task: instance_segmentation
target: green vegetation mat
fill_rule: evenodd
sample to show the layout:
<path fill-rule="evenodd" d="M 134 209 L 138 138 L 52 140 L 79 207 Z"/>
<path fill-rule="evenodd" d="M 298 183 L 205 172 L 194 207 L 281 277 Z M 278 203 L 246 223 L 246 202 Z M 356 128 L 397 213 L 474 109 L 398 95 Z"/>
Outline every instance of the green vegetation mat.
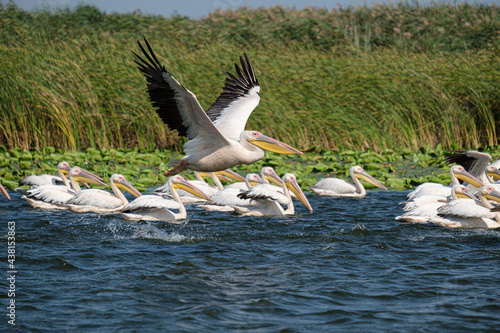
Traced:
<path fill-rule="evenodd" d="M 360 165 L 370 174 L 379 180 L 391 190 L 400 190 L 411 189 L 424 182 L 450 183 L 449 166 L 444 161 L 445 151 L 439 146 L 433 149 L 429 147 L 420 149 L 416 152 L 411 150 L 399 151 L 387 150 L 381 153 L 346 150 L 339 152 L 308 153 L 297 157 L 268 153 L 264 159 L 249 165 L 241 165 L 232 169 L 242 175 L 252 172 L 260 173 L 262 166 L 272 166 L 281 177 L 288 172 L 295 174 L 301 187 L 305 190 L 319 179 L 326 177 L 337 177 L 349 180 L 349 170 L 351 166 Z M 168 161 L 182 156 L 178 152 L 166 150 L 140 151 L 136 148 L 132 149 L 113 149 L 101 150 L 90 148 L 83 152 L 65 151 L 51 147 L 40 150 L 36 149 L 30 151 L 18 149 L 8 150 L 0 145 L 0 175 L 1 183 L 10 190 L 19 186 L 19 181 L 28 175 L 49 173 L 55 175 L 57 171 L 56 167 L 59 162 L 66 161 L 72 166 L 80 166 L 103 177 L 107 183 L 112 174 L 121 173 L 135 186 L 141 191 L 149 190 L 166 182 L 167 178 L 163 174 L 168 168 Z M 495 161 L 500 158 L 500 149 L 487 149 Z M 194 179 L 191 171 L 180 173 L 185 177 Z M 370 184 L 362 182 L 367 189 L 374 188 Z"/>

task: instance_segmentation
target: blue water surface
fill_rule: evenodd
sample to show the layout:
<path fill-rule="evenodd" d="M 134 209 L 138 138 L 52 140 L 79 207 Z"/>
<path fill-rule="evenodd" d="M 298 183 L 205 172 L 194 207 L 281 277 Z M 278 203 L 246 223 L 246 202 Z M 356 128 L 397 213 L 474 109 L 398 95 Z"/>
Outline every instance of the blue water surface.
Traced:
<path fill-rule="evenodd" d="M 490 332 L 500 329 L 500 231 L 453 229 L 418 224 L 400 224 L 393 219 L 402 213 L 401 203 L 408 192 L 372 191 L 364 199 L 332 198 L 307 194 L 315 212 L 311 214 L 300 202 L 296 206 L 296 215 L 284 217 L 241 217 L 225 212 L 207 212 L 193 205 L 188 206 L 188 219 L 185 224 L 177 225 L 161 222 L 127 222 L 119 216 L 33 209 L 17 193 L 10 191 L 12 201 L 0 197 L 1 242 L 3 257 L 0 297 L 4 314 L 0 318 L 0 327 L 5 331 L 34 332 L 203 332 L 207 331 L 282 332 Z M 9 314 L 7 243 L 8 222 L 14 222 L 16 230 L 15 263 L 15 327 L 9 324 Z"/>

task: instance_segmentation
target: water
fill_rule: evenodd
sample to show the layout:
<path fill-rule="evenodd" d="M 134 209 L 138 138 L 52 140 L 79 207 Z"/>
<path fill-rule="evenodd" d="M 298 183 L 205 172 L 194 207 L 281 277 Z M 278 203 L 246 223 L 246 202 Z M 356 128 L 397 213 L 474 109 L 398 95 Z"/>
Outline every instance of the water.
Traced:
<path fill-rule="evenodd" d="M 7 253 L 7 221 L 15 221 L 16 233 L 15 328 L 23 332 L 136 332 L 169 331 L 199 332 L 207 331 L 284 332 L 334 331 L 339 332 L 423 332 L 492 331 L 500 328 L 500 230 L 457 230 L 428 225 L 402 225 L 393 219 L 403 211 L 399 204 L 408 192 L 374 191 L 363 199 L 336 199 L 307 195 L 315 211 L 312 215 L 298 203 L 296 216 L 266 218 L 240 217 L 224 212 L 206 212 L 194 206 L 188 206 L 188 223 L 179 225 L 157 222 L 129 223 L 115 215 L 34 210 L 11 190 L 12 202 L 0 197 L 3 254 Z M 8 262 L 4 259 L 1 282 L 2 312 L 0 328 L 13 331 L 8 322 Z"/>

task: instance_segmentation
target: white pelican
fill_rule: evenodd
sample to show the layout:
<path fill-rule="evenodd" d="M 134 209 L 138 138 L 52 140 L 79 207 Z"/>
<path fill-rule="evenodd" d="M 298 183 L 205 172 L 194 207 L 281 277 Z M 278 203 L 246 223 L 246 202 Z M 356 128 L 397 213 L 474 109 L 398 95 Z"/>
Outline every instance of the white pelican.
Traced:
<path fill-rule="evenodd" d="M 146 220 L 147 221 L 159 221 L 174 222 L 181 219 L 186 219 L 187 213 L 185 208 L 177 192 L 178 189 L 182 189 L 199 197 L 206 201 L 211 201 L 211 199 L 200 190 L 182 177 L 178 175 L 176 175 L 169 178 L 167 184 L 173 199 L 169 199 L 156 195 L 143 195 L 135 199 L 124 207 L 119 212 L 120 215 L 127 220 L 132 221 Z M 178 213 L 173 212 L 172 209 L 178 210 Z"/>
<path fill-rule="evenodd" d="M 120 190 L 122 189 L 137 197 L 141 196 L 141 193 L 127 181 L 123 175 L 119 174 L 113 174 L 110 179 L 110 186 L 113 192 L 110 192 L 98 189 L 89 189 L 83 190 L 78 193 L 72 198 L 66 202 L 66 206 L 72 211 L 77 212 L 85 212 L 108 213 L 115 212 L 123 208 L 129 202 Z M 69 176 L 72 177 L 73 168 Z"/>
<path fill-rule="evenodd" d="M 489 201 L 489 199 L 500 203 L 500 192 L 496 191 L 494 187 L 490 185 L 486 185 L 478 189 L 478 193 L 481 203 L 479 204 L 473 200 L 454 200 L 438 209 L 438 214 L 439 216 L 429 219 L 430 222 L 443 226 L 453 228 L 500 228 L 500 211 L 490 211 L 495 208 Z"/>
<path fill-rule="evenodd" d="M 377 187 L 387 190 L 387 188 L 369 174 L 365 172 L 363 168 L 359 166 L 354 166 L 350 168 L 350 175 L 355 184 L 354 185 L 344 180 L 337 178 L 325 178 L 321 179 L 314 185 L 310 189 L 316 194 L 322 196 L 349 197 L 362 198 L 366 196 L 366 191 L 359 179 L 361 179 Z"/>
<path fill-rule="evenodd" d="M 396 217 L 395 220 L 415 223 L 424 223 L 428 222 L 430 218 L 438 216 L 438 209 L 443 206 L 452 201 L 460 199 L 470 199 L 477 200 L 475 196 L 470 191 L 466 186 L 458 184 L 453 186 L 450 191 L 450 197 L 446 198 L 441 196 L 422 196 L 414 199 L 414 201 L 407 203 L 404 209 L 406 213 Z"/>
<path fill-rule="evenodd" d="M 72 167 L 69 173 L 71 188 L 63 185 L 40 185 L 24 191 L 24 195 L 21 198 L 26 200 L 33 208 L 50 209 L 66 209 L 68 208 L 64 205 L 77 194 L 82 190 L 77 182 L 80 182 L 97 185 L 106 185 L 98 176 L 88 171 L 84 170 L 79 167 Z"/>
<path fill-rule="evenodd" d="M 233 205 L 245 205 L 250 204 L 250 200 L 238 198 L 238 195 L 246 190 L 250 189 L 254 186 L 261 184 L 265 184 L 264 180 L 257 174 L 253 173 L 248 173 L 245 178 L 245 190 L 238 187 L 233 187 L 227 186 L 222 190 L 212 197 L 213 202 L 212 204 L 198 205 L 207 211 L 234 211 Z"/>
<path fill-rule="evenodd" d="M 418 186 L 411 192 L 407 196 L 408 200 L 412 200 L 420 196 L 431 195 L 437 195 L 441 196 L 446 197 L 450 195 L 451 186 L 460 184 L 459 179 L 479 188 L 483 185 L 478 179 L 466 171 L 461 165 L 455 165 L 450 168 L 450 173 L 452 181 L 452 185 L 445 185 L 437 183 L 423 183 Z"/>
<path fill-rule="evenodd" d="M 498 169 L 500 166 L 500 160 L 490 164 L 492 158 L 490 154 L 471 150 L 468 151 L 464 150 L 452 150 L 450 154 L 445 157 L 445 161 L 450 164 L 455 164 L 462 165 L 464 169 L 475 177 L 484 184 L 494 183 L 495 181 L 500 179 L 500 172 Z M 500 187 L 494 187 L 499 191 Z"/>
<path fill-rule="evenodd" d="M 6 189 L 5 188 L 1 183 L 0 185 L 0 193 L 1 193 L 7 198 L 10 200 L 11 200 L 10 196 Z"/>
<path fill-rule="evenodd" d="M 68 162 L 63 161 L 57 164 L 58 176 L 51 175 L 47 174 L 39 175 L 32 175 L 25 178 L 18 183 L 21 185 L 27 185 L 31 187 L 35 186 L 46 185 L 64 185 L 70 187 L 69 183 L 66 177 L 68 175 L 71 168 Z"/>
<path fill-rule="evenodd" d="M 219 178 L 227 180 L 230 178 L 236 180 L 245 180 L 242 176 L 230 170 L 225 170 L 218 172 L 212 172 L 208 173 L 195 171 L 194 174 L 197 180 L 186 180 L 191 184 L 202 191 L 206 195 L 211 198 L 224 188 Z M 182 203 L 195 203 L 204 202 L 207 200 L 181 188 L 178 188 L 178 194 Z M 168 197 L 171 197 L 169 182 L 154 190 L 155 194 Z M 208 184 L 202 177 L 211 177 L 215 185 Z"/>
<path fill-rule="evenodd" d="M 71 188 L 67 177 L 71 168 L 68 162 L 63 161 L 57 164 L 57 168 L 58 172 L 58 176 L 51 175 L 47 174 L 41 175 L 32 175 L 25 178 L 18 183 L 22 186 L 25 185 L 29 186 L 32 188 L 38 186 L 51 185 L 66 186 L 67 188 Z M 19 187 L 14 190 L 23 194 L 26 194 L 26 189 Z"/>
<path fill-rule="evenodd" d="M 259 185 L 252 188 L 239 194 L 238 197 L 242 199 L 251 199 L 250 204 L 243 206 L 238 205 L 233 207 L 237 214 L 247 216 L 272 216 L 293 215 L 295 210 L 289 190 L 291 190 L 296 196 L 300 202 L 312 212 L 314 212 L 308 200 L 298 184 L 296 178 L 293 174 L 288 173 L 283 176 L 282 193 L 272 190 L 268 187 Z M 286 209 L 283 209 L 282 205 L 286 205 Z"/>
<path fill-rule="evenodd" d="M 172 130 L 177 130 L 179 135 L 188 139 L 183 147 L 187 155 L 180 160 L 171 161 L 173 168 L 165 173 L 168 177 L 187 169 L 198 171 L 213 172 L 223 170 L 241 164 L 250 164 L 263 158 L 266 150 L 277 153 L 288 154 L 304 154 L 290 146 L 266 136 L 256 131 L 244 131 L 249 116 L 258 104 L 260 100 L 259 92 L 260 88 L 251 63 L 245 53 L 245 59 L 240 57 L 241 69 L 236 63 L 235 67 L 238 77 L 229 73 L 223 91 L 212 106 L 205 112 L 200 105 L 194 94 L 185 88 L 161 65 L 148 42 L 144 39 L 148 51 L 138 42 L 140 48 L 147 61 L 134 53 L 139 70 L 144 74 L 148 83 L 148 92 L 151 101 L 162 121 Z"/>

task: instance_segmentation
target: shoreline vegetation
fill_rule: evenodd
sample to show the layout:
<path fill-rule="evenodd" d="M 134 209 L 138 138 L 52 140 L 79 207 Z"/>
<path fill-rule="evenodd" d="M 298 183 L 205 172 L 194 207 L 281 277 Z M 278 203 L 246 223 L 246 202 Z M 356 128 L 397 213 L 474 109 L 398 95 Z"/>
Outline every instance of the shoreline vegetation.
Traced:
<path fill-rule="evenodd" d="M 448 152 L 439 145 L 433 149 L 428 146 L 415 151 L 409 149 L 400 151 L 386 150 L 382 153 L 345 150 L 338 152 L 331 151 L 318 153 L 313 152 L 298 156 L 293 156 L 269 153 L 261 160 L 248 165 L 240 165 L 231 169 L 243 175 L 252 172 L 259 173 L 263 166 L 272 166 L 278 174 L 292 173 L 296 175 L 299 185 L 305 191 L 320 179 L 326 177 L 337 177 L 350 181 L 349 170 L 353 165 L 360 165 L 369 173 L 391 190 L 400 191 L 414 188 L 424 182 L 451 183 L 451 178 L 449 172 L 451 165 L 446 164 L 444 159 Z M 18 148 L 9 150 L 0 145 L 0 177 L 2 185 L 11 190 L 19 186 L 19 181 L 32 174 L 38 175 L 46 173 L 57 175 L 57 164 L 62 161 L 66 161 L 72 166 L 80 166 L 108 180 L 113 173 L 122 173 L 140 192 L 160 186 L 168 180 L 163 174 L 168 168 L 168 160 L 183 157 L 181 152 L 163 149 L 147 150 L 117 148 L 102 150 L 90 147 L 84 151 L 69 151 L 48 147 L 42 149 L 22 150 Z M 483 150 L 491 155 L 494 161 L 500 159 L 500 147 L 488 147 Z M 194 179 L 192 172 L 185 172 L 181 175 L 190 179 Z M 375 189 L 373 185 L 363 182 L 366 189 Z M 211 179 L 207 179 L 208 183 L 213 183 Z"/>
<path fill-rule="evenodd" d="M 295 172 L 305 188 L 313 183 L 318 176 L 345 176 L 350 166 L 359 164 L 392 189 L 411 188 L 423 181 L 450 181 L 442 158 L 447 148 L 481 149 L 495 156 L 500 122 L 500 9 L 497 5 L 447 4 L 420 5 L 400 2 L 396 4 L 341 8 L 330 10 L 319 8 L 294 9 L 279 6 L 255 9 L 219 10 L 200 19 L 179 16 L 163 17 L 136 12 L 128 14 L 106 14 L 91 6 L 80 6 L 72 10 L 26 12 L 12 4 L 0 4 L 0 73 L 3 83 L 0 87 L 0 175 L 10 188 L 27 174 L 54 173 L 59 158 L 107 176 L 115 172 L 134 174 L 140 189 L 165 182 L 162 175 L 170 159 L 182 156 L 182 140 L 162 124 L 149 102 L 144 79 L 133 61 L 132 51 L 138 52 L 137 40 L 147 37 L 162 63 L 184 85 L 196 95 L 206 110 L 221 92 L 227 71 L 231 71 L 239 56 L 246 52 L 254 65 L 261 87 L 261 102 L 249 119 L 247 128 L 257 130 L 307 152 L 302 158 L 280 157 L 272 153 L 254 165 L 237 167 L 235 171 L 256 172 L 264 163 L 277 167 L 277 173 Z M 415 167 L 431 168 L 430 174 L 419 174 Z"/>

